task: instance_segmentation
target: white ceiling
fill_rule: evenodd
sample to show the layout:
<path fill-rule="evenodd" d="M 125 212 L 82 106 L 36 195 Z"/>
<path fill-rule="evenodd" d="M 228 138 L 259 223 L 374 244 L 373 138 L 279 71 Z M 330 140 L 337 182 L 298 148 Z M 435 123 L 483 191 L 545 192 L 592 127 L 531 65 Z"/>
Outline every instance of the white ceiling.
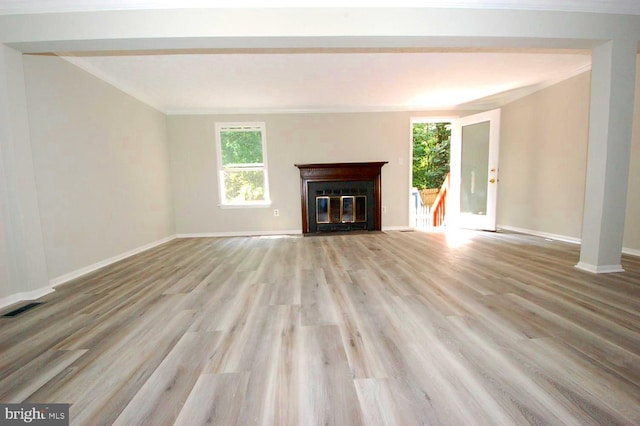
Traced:
<path fill-rule="evenodd" d="M 590 54 L 582 52 L 472 52 L 468 51 L 376 52 L 335 51 L 331 52 L 286 52 L 254 53 L 133 54 L 106 56 L 67 56 L 68 60 L 128 93 L 166 113 L 193 113 L 343 111 L 433 110 L 444 109 L 483 109 L 492 108 L 589 69 L 591 60 Z"/>

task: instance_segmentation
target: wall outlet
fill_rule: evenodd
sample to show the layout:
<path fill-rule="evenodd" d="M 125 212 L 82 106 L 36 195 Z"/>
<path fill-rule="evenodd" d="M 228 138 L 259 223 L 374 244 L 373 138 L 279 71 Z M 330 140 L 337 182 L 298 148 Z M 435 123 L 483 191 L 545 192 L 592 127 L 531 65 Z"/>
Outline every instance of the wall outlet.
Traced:
<path fill-rule="evenodd" d="M 386 214 L 387 212 L 387 210 L 386 205 L 383 205 L 382 210 L 383 214 Z"/>
<path fill-rule="evenodd" d="M 275 217 L 279 216 L 279 209 L 274 209 L 273 212 L 274 216 L 277 216 Z"/>

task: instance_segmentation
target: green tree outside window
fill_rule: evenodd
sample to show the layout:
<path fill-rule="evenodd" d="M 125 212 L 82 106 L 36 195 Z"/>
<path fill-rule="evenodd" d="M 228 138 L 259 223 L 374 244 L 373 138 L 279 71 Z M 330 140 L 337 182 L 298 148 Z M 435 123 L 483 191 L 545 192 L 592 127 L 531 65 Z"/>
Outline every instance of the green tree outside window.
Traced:
<path fill-rule="evenodd" d="M 220 123 L 216 126 L 217 132 L 219 155 L 221 201 L 223 205 L 247 205 L 263 203 L 268 203 L 267 172 L 264 148 L 264 123 Z"/>
<path fill-rule="evenodd" d="M 446 177 L 449 171 L 451 135 L 451 123 L 413 123 L 413 165 L 412 163 L 413 175 L 412 186 L 421 189 L 427 189 L 440 188 Z"/>

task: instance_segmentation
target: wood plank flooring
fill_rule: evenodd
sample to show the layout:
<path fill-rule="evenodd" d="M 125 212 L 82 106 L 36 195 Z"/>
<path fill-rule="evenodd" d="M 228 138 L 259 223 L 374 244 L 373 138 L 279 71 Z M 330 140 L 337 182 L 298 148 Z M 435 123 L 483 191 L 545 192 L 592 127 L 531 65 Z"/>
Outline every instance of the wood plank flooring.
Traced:
<path fill-rule="evenodd" d="M 576 269 L 579 246 L 513 233 L 454 233 L 393 232 L 311 237 L 264 237 L 179 239 L 110 266 L 61 287 L 42 299 L 46 303 L 15 318 L 0 318 L 0 402 L 71 402 L 71 424 L 90 425 L 236 425 L 359 425 L 480 425 L 509 424 L 640 425 L 640 258 L 623 257 L 624 274 L 593 275 Z"/>

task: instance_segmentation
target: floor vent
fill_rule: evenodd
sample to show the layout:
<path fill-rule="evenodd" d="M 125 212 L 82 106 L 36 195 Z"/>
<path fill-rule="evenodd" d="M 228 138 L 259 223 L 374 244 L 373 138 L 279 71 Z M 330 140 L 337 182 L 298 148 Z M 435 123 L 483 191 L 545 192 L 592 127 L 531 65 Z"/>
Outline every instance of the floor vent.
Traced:
<path fill-rule="evenodd" d="M 43 302 L 31 302 L 21 307 L 11 311 L 1 316 L 4 317 L 15 317 L 21 314 L 34 308 L 39 305 L 43 304 Z"/>

